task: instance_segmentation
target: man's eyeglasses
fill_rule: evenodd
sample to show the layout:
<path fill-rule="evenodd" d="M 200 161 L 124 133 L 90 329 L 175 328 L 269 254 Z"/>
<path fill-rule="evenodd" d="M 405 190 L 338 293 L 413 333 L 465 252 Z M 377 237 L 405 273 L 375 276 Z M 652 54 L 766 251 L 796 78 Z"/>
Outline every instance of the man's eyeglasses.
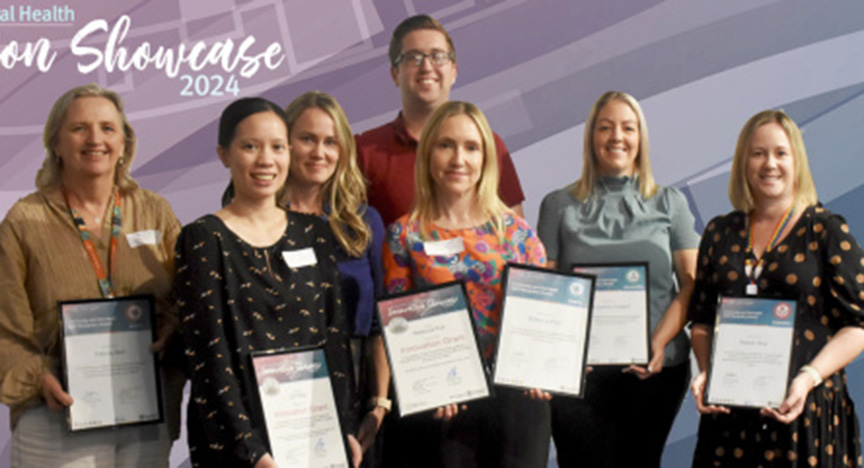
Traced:
<path fill-rule="evenodd" d="M 426 54 L 419 52 L 407 52 L 398 56 L 394 63 L 394 66 L 404 62 L 406 65 L 420 67 L 422 66 L 424 60 L 428 58 L 433 66 L 443 66 L 453 61 L 453 56 L 451 52 L 436 51 L 428 54 Z"/>

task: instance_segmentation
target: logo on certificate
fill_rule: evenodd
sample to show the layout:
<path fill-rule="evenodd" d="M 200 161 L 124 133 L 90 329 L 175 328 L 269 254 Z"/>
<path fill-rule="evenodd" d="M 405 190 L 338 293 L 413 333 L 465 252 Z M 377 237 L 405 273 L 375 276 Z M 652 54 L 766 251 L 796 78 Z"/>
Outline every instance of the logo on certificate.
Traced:
<path fill-rule="evenodd" d="M 455 385 L 460 384 L 462 380 L 460 376 L 456 367 L 452 367 L 449 371 L 447 375 L 447 382 L 451 385 Z"/>
<path fill-rule="evenodd" d="M 640 273 L 636 270 L 630 270 L 629 272 L 628 270 L 626 277 L 629 282 L 634 283 L 639 281 L 641 277 Z"/>
<path fill-rule="evenodd" d="M 326 443 L 323 437 L 319 437 L 314 447 L 314 454 L 320 457 L 326 455 L 327 451 Z"/>
<path fill-rule="evenodd" d="M 584 293 L 585 288 L 584 285 L 578 282 L 575 282 L 570 284 L 569 290 L 572 295 L 577 296 L 582 296 Z"/>
<path fill-rule="evenodd" d="M 143 314 L 143 309 L 139 305 L 135 304 L 130 304 L 126 310 L 125 314 L 127 318 L 130 322 L 138 322 L 142 318 Z"/>
<path fill-rule="evenodd" d="M 397 334 L 405 333 L 408 329 L 408 322 L 405 318 L 401 317 L 394 317 L 390 322 L 388 327 L 392 333 Z"/>
<path fill-rule="evenodd" d="M 264 393 L 269 396 L 274 396 L 278 394 L 280 389 L 279 383 L 276 379 L 272 377 L 268 377 L 263 381 L 262 388 Z"/>
<path fill-rule="evenodd" d="M 775 306 L 774 310 L 774 314 L 777 319 L 782 320 L 788 319 L 791 313 L 792 309 L 789 304 L 782 302 Z"/>

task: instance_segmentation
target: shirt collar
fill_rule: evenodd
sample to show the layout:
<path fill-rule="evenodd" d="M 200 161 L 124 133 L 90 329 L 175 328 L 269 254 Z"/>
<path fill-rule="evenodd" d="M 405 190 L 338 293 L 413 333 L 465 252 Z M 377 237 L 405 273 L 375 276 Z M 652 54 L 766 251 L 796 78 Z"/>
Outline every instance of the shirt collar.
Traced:
<path fill-rule="evenodd" d="M 413 145 L 419 145 L 418 140 L 411 136 L 407 129 L 404 117 L 401 111 L 400 111 L 396 118 L 390 123 L 398 139 L 403 143 Z"/>
<path fill-rule="evenodd" d="M 323 202 L 322 203 L 322 211 L 323 213 L 322 218 L 326 220 L 327 220 L 329 215 L 331 211 L 331 206 L 330 208 L 329 202 L 325 201 Z M 284 203 L 284 208 L 289 211 L 290 211 L 290 202 L 285 201 L 287 202 Z"/>
<path fill-rule="evenodd" d="M 602 191 L 607 193 L 614 192 L 621 192 L 631 190 L 638 190 L 638 175 L 631 176 L 601 176 L 596 181 L 596 187 Z"/>

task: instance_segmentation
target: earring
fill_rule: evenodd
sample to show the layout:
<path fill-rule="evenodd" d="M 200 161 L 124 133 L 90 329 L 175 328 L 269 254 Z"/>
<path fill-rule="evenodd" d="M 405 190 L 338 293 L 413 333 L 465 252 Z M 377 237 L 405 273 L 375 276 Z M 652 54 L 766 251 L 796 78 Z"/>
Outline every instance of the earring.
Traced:
<path fill-rule="evenodd" d="M 122 155 L 118 160 L 118 166 L 123 166 L 125 163 L 125 159 Z"/>

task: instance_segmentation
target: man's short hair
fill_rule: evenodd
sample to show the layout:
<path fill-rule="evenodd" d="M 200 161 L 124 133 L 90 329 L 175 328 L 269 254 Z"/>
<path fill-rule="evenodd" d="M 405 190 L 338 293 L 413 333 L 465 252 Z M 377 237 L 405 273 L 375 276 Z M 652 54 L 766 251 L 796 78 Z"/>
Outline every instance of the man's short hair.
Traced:
<path fill-rule="evenodd" d="M 444 35 L 450 49 L 453 61 L 455 62 L 455 48 L 452 39 L 447 31 L 440 22 L 428 15 L 424 14 L 418 14 L 410 17 L 402 21 L 394 30 L 389 46 L 389 58 L 391 66 L 395 67 L 398 59 L 402 52 L 402 43 L 405 36 L 411 32 L 418 30 L 436 30 L 440 32 Z"/>

